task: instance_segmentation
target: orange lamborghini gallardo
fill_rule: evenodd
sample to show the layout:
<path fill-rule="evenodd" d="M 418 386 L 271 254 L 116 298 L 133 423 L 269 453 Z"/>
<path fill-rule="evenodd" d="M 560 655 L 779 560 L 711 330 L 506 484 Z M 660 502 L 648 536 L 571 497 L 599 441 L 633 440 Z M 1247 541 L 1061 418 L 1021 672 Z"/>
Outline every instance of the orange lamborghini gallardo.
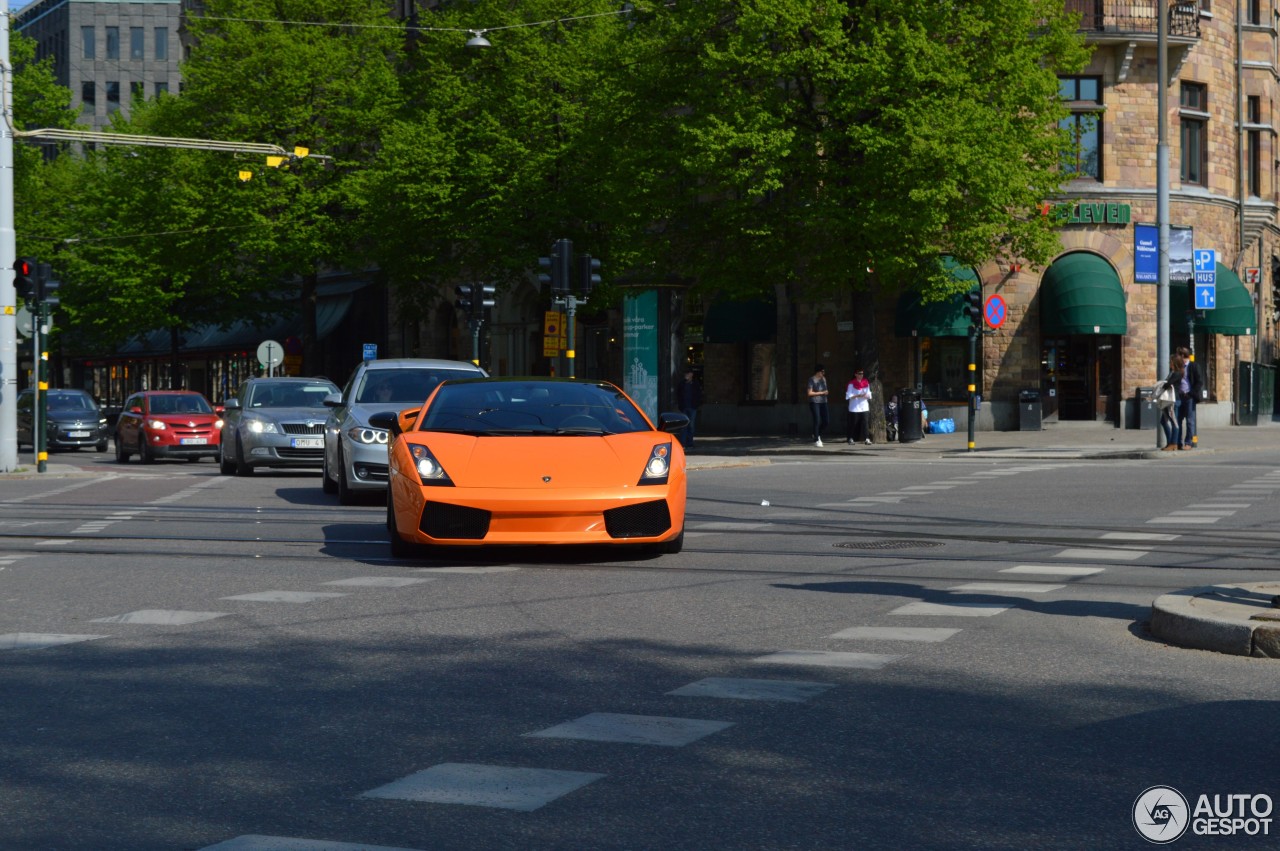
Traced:
<path fill-rule="evenodd" d="M 624 391 L 607 382 L 548 378 L 478 378 L 447 381 L 438 386 L 420 408 L 375 413 L 369 424 L 390 430 L 387 524 L 394 557 L 424 555 L 431 545 L 617 544 L 644 547 L 654 552 L 677 553 L 682 548 L 686 497 L 686 465 L 683 450 L 675 435 L 688 424 L 682 413 L 663 413 L 656 428 Z"/>

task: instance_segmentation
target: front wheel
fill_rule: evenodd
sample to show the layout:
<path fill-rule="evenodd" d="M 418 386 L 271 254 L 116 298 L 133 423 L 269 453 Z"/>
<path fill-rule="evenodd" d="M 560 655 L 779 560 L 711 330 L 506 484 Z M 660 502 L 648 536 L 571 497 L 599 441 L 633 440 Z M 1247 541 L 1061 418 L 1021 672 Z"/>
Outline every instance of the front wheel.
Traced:
<path fill-rule="evenodd" d="M 125 448 L 121 438 L 117 435 L 115 439 L 115 455 L 117 463 L 127 463 L 130 459 L 130 454 Z"/>
<path fill-rule="evenodd" d="M 337 493 L 338 487 L 337 483 L 331 478 L 328 463 L 328 453 L 326 452 L 323 464 L 322 475 L 322 492 L 326 494 L 333 494 Z"/>
<path fill-rule="evenodd" d="M 236 440 L 235 461 L 235 474 L 240 477 L 251 477 L 254 471 L 244 457 L 242 444 L 238 436 Z"/>
<path fill-rule="evenodd" d="M 684 532 L 682 528 L 681 533 L 669 541 L 660 543 L 654 546 L 654 552 L 661 554 L 677 554 L 681 552 L 683 546 Z"/>
<path fill-rule="evenodd" d="M 391 555 L 395 558 L 403 559 L 422 558 L 429 552 L 429 548 L 423 545 L 415 544 L 403 540 L 397 531 L 394 502 L 389 488 L 387 494 L 387 526 L 389 538 Z"/>
<path fill-rule="evenodd" d="M 228 441 L 224 435 L 220 442 L 218 456 L 219 470 L 222 475 L 231 475 L 235 472 L 236 466 L 233 460 L 227 457 L 227 453 Z"/>
<path fill-rule="evenodd" d="M 351 487 L 347 478 L 346 469 L 347 466 L 343 454 L 339 450 L 338 457 L 338 475 L 337 490 L 339 502 L 342 505 L 347 506 L 355 504 L 357 500 L 357 495 L 354 489 Z"/>
<path fill-rule="evenodd" d="M 156 458 L 150 447 L 145 434 L 141 434 L 139 442 L 139 453 L 140 459 L 143 464 L 153 464 Z"/>

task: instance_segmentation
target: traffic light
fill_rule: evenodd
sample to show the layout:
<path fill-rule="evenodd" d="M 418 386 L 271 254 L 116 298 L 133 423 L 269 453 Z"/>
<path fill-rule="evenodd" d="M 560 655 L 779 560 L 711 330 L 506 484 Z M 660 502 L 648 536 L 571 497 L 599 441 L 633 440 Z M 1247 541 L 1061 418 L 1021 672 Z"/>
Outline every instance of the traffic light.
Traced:
<path fill-rule="evenodd" d="M 14 263 L 15 278 L 14 285 L 18 295 L 28 302 L 32 301 L 35 290 L 36 261 L 31 258 L 18 258 Z"/>
<path fill-rule="evenodd" d="M 473 304 L 476 305 L 477 312 L 487 309 L 495 307 L 496 303 L 496 287 L 491 284 L 473 284 Z"/>
<path fill-rule="evenodd" d="M 578 281 L 579 289 L 583 297 L 587 297 L 595 286 L 601 283 L 601 277 L 599 273 L 601 266 L 601 261 L 588 254 L 584 254 L 577 259 L 578 270 Z"/>
<path fill-rule="evenodd" d="M 562 238 L 554 242 L 550 256 L 539 257 L 538 264 L 542 270 L 538 276 L 539 284 L 550 289 L 555 296 L 569 292 L 571 281 L 571 271 L 573 267 L 573 245 L 572 240 Z"/>
<path fill-rule="evenodd" d="M 455 306 L 462 311 L 469 313 L 473 311 L 473 304 L 472 285 L 460 285 L 455 288 L 456 299 Z"/>
<path fill-rule="evenodd" d="M 983 323 L 982 293 L 980 289 L 974 289 L 966 294 L 966 311 L 971 324 L 976 327 L 981 327 Z"/>
<path fill-rule="evenodd" d="M 61 282 L 53 278 L 50 263 L 37 263 L 35 281 L 35 301 L 39 304 L 55 307 L 61 303 L 57 293 L 61 286 Z"/>

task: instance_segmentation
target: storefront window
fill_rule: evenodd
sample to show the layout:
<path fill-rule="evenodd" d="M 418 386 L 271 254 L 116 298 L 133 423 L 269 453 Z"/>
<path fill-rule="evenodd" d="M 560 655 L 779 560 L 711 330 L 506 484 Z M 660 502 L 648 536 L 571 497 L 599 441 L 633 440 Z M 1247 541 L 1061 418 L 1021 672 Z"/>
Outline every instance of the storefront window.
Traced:
<path fill-rule="evenodd" d="M 747 401 L 777 401 L 776 358 L 776 343 L 755 343 L 750 345 L 749 368 L 747 387 Z"/>
<path fill-rule="evenodd" d="M 924 399 L 960 400 L 968 398 L 968 342 L 967 338 L 945 337 L 923 337 L 920 344 L 921 362 L 921 391 Z M 976 383 L 981 386 L 980 378 Z"/>

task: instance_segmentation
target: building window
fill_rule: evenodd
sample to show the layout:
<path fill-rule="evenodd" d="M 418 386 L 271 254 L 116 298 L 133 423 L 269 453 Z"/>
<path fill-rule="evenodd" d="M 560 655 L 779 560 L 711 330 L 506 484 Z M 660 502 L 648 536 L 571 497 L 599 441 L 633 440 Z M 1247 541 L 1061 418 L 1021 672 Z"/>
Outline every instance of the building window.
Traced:
<path fill-rule="evenodd" d="M 1245 23 L 1252 25 L 1262 25 L 1262 4 L 1261 0 L 1246 0 L 1245 7 Z"/>
<path fill-rule="evenodd" d="M 119 28 L 110 26 L 106 28 L 106 59 L 111 60 L 119 60 L 120 56 L 120 39 Z"/>
<path fill-rule="evenodd" d="M 82 59 L 92 60 L 96 58 L 95 31 L 91 26 L 81 27 L 82 35 Z"/>
<path fill-rule="evenodd" d="M 1261 147 L 1262 141 L 1260 96 L 1248 96 L 1247 101 L 1247 122 L 1249 126 L 1246 132 L 1247 177 L 1247 187 L 1248 195 L 1255 197 L 1261 197 Z"/>
<path fill-rule="evenodd" d="M 1207 186 L 1207 124 L 1208 118 L 1207 105 L 1207 87 L 1203 84 L 1182 82 L 1180 86 L 1180 100 L 1181 156 L 1180 179 L 1183 184 Z"/>
<path fill-rule="evenodd" d="M 82 113 L 87 114 L 94 114 L 96 105 L 96 87 L 94 81 L 83 81 L 81 87 Z"/>
<path fill-rule="evenodd" d="M 1069 147 L 1064 155 L 1062 165 L 1064 171 L 1076 178 L 1102 179 L 1101 141 L 1102 135 L 1102 90 L 1101 79 L 1097 77 L 1061 77 L 1059 94 L 1072 113 L 1060 122 L 1060 127 L 1069 134 Z"/>
<path fill-rule="evenodd" d="M 169 92 L 169 86 L 167 82 L 158 82 L 155 83 L 155 95 L 158 97 Z"/>
<path fill-rule="evenodd" d="M 154 34 L 155 41 L 154 48 L 154 59 L 163 61 L 168 59 L 168 27 L 156 27 Z"/>
<path fill-rule="evenodd" d="M 134 103 L 145 99 L 145 84 L 141 81 L 132 81 L 130 84 L 130 106 Z"/>
<path fill-rule="evenodd" d="M 117 81 L 108 81 L 105 83 L 106 103 L 107 112 L 110 113 L 119 111 L 121 105 L 120 98 L 120 83 Z"/>
<path fill-rule="evenodd" d="M 145 32 L 142 27 L 130 27 L 130 60 L 144 60 Z"/>

